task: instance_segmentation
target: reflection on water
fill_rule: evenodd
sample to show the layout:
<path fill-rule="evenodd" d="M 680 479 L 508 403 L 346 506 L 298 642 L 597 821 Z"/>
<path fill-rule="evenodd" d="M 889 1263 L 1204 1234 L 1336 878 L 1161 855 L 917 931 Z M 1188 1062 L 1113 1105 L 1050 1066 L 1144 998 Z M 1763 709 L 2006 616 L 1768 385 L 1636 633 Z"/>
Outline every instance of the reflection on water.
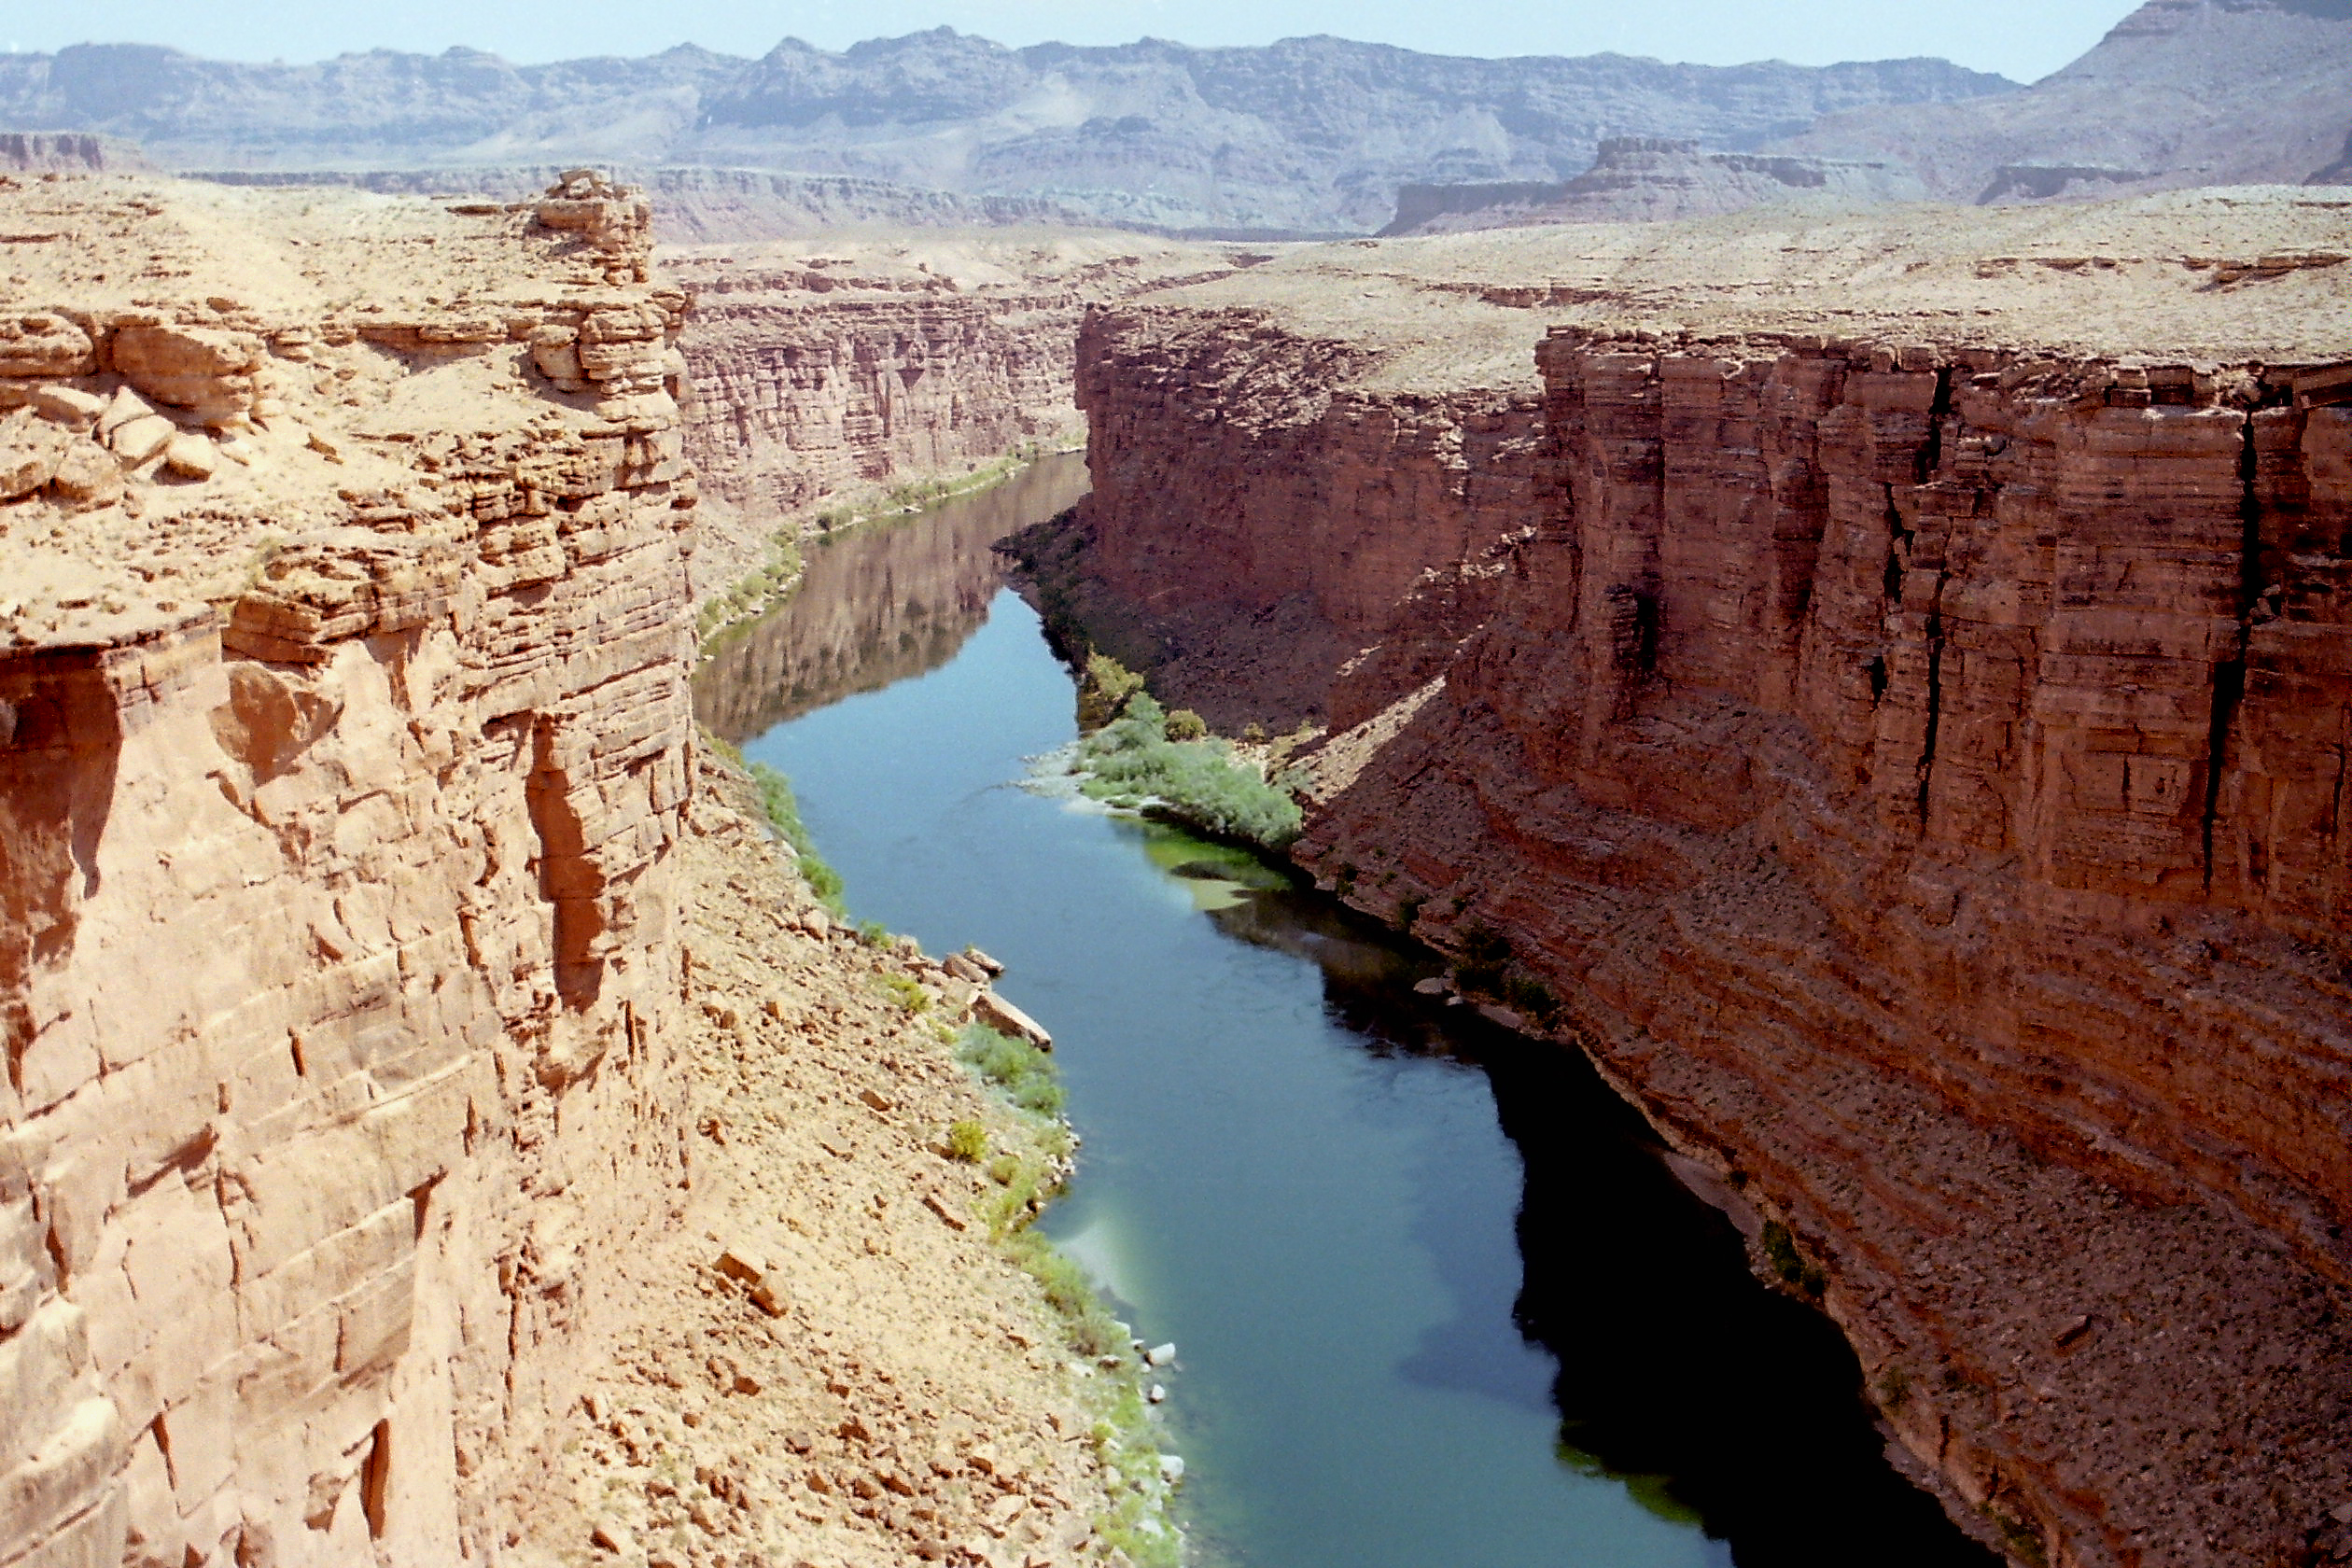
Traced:
<path fill-rule="evenodd" d="M 1076 505 L 1088 486 L 1082 455 L 1047 457 L 987 490 L 943 503 L 913 517 L 873 524 L 837 538 L 819 538 L 805 544 L 806 573 L 786 609 L 731 632 L 693 680 L 697 717 L 721 737 L 735 743 L 843 697 L 879 689 L 950 660 L 983 621 L 1004 575 L 990 547 L 1012 531 Z"/>
<path fill-rule="evenodd" d="M 1228 901 L 1203 903 L 1228 936 L 1310 959 L 1321 969 L 1329 1015 L 1371 1053 L 1475 1071 L 1491 1082 L 1497 1116 L 1524 1169 L 1516 1232 L 1522 1276 L 1508 1315 L 1522 1337 L 1549 1351 L 1558 1365 L 1542 1407 L 1559 1415 L 1557 1461 L 1567 1473 L 1613 1482 L 1650 1516 L 1728 1543 L 1737 1568 L 1809 1568 L 1899 1561 L 1913 1568 L 1993 1568 L 1993 1559 L 1953 1529 L 1933 1502 L 1893 1473 L 1857 1393 L 1854 1354 L 1826 1318 L 1755 1284 L 1733 1227 L 1674 1180 L 1649 1128 L 1575 1054 L 1529 1041 L 1411 991 L 1412 983 L 1435 970 L 1425 955 L 1308 889 L 1251 867 Z M 1524 1404 L 1533 1390 L 1478 1344 L 1501 1302 L 1471 1293 L 1453 1320 L 1429 1327 L 1398 1370 L 1408 1380 Z M 1162 841 L 1151 857 L 1181 876 L 1202 876 L 1215 864 Z M 1435 1255 L 1461 1251 L 1450 1225 L 1435 1214 L 1421 1239 Z M 1480 1277 L 1474 1259 L 1460 1255 L 1444 1267 L 1458 1282 Z"/>
<path fill-rule="evenodd" d="M 791 775 L 817 842 L 847 878 L 852 908 L 941 951 L 974 942 L 1012 966 L 1002 989 L 1054 1030 L 1085 1152 L 1077 1184 L 1043 1225 L 1107 1287 L 1148 1342 L 1176 1341 L 1168 1439 L 1188 1461 L 1184 1501 L 1198 1568 L 1990 1568 L 1880 1455 L 1854 1360 L 1827 1322 L 1757 1284 L 1731 1227 L 1673 1183 L 1642 1125 L 1575 1054 L 1507 1035 L 1412 990 L 1433 960 L 1241 851 L 1015 787 L 1031 759 L 1072 739 L 1071 687 L 1027 606 L 1001 592 L 980 625 L 954 622 L 954 657 L 889 684 L 876 677 L 909 644 L 906 579 L 878 569 L 859 575 L 886 603 L 805 598 L 772 620 L 791 623 L 814 604 L 817 631 L 765 625 L 720 693 L 740 735 L 768 714 L 799 714 L 746 738 L 746 754 Z M 760 667 L 791 691 L 757 691 Z"/>

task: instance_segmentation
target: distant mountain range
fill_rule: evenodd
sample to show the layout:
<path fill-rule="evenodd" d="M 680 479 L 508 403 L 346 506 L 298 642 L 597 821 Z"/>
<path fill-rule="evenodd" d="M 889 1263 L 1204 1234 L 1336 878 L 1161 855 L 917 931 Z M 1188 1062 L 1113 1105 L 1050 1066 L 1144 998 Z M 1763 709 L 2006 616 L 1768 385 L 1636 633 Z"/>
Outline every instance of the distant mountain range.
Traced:
<path fill-rule="evenodd" d="M 645 59 L 592 59 L 525 67 L 467 49 L 430 56 L 379 51 L 301 66 L 223 63 L 146 45 L 79 46 L 50 55 L 0 55 L 0 130 L 94 132 L 137 140 L 156 163 L 181 170 L 400 170 L 583 162 L 795 171 L 1033 203 L 1101 220 L 1224 233 L 1363 233 L 1390 222 L 1400 187 L 1410 183 L 1563 181 L 1586 171 L 1607 136 L 1663 136 L 1739 151 L 1799 133 L 1829 114 L 1969 101 L 2015 91 L 2016 83 L 1932 59 L 1802 67 L 1775 63 L 1712 68 L 1616 56 L 1491 60 L 1443 57 L 1328 37 L 1293 39 L 1264 48 L 1206 49 L 1151 40 L 1119 48 L 1007 47 L 944 29 L 828 52 L 791 39 L 756 62 L 684 47 Z"/>
<path fill-rule="evenodd" d="M 1837 159 L 1886 160 L 1907 164 L 1939 200 L 1984 203 L 2097 198 L 2193 186 L 2331 182 L 2352 178 L 2352 0 L 2149 0 L 2084 57 L 2020 92 L 1989 102 L 1924 105 L 1881 105 L 1834 114 L 1773 150 Z"/>
<path fill-rule="evenodd" d="M 0 55 L 0 132 L 89 133 L 137 142 L 159 166 L 252 179 L 316 171 L 379 189 L 519 192 L 554 165 L 607 164 L 654 187 L 672 239 L 754 238 L 846 223 L 1099 222 L 1226 237 L 1320 236 L 1511 223 L 1688 217 L 1766 202 L 2064 201 L 2202 184 L 2352 181 L 2352 0 L 2149 0 L 2081 60 L 2030 87 L 1926 58 L 1804 68 L 1779 63 L 1706 68 L 1623 56 L 1468 60 L 1318 36 L 1252 49 L 1196 49 L 1152 39 L 1118 48 L 1005 47 L 945 28 L 829 52 L 791 39 L 755 61 L 684 47 L 644 59 L 598 58 L 525 67 L 464 49 L 430 56 L 380 50 L 306 65 L 242 65 L 137 45 L 81 46 L 49 55 Z M 139 154 L 110 142 L 115 167 Z"/>

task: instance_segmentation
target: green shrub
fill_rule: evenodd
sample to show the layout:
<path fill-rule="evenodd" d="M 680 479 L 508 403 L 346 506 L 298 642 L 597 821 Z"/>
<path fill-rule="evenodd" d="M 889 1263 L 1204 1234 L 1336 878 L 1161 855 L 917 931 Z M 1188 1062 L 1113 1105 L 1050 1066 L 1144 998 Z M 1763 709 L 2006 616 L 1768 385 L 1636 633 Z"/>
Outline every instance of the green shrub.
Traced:
<path fill-rule="evenodd" d="M 1795 1245 L 1793 1234 L 1787 1226 L 1777 1221 L 1768 1221 L 1762 1229 L 1761 1246 L 1774 1272 L 1783 1281 L 1811 1296 L 1819 1297 L 1826 1290 L 1827 1277 L 1819 1267 L 1805 1260 Z"/>
<path fill-rule="evenodd" d="M 1209 735 L 1209 726 L 1199 714 L 1191 709 L 1178 709 L 1169 713 L 1164 722 L 1163 731 L 1165 738 L 1172 742 L 1185 742 L 1201 740 Z"/>
<path fill-rule="evenodd" d="M 779 837 L 798 854 L 800 873 L 813 894 L 836 917 L 847 917 L 843 903 L 844 885 L 840 875 L 817 853 L 788 777 L 768 764 L 754 762 L 747 769 L 759 792 L 763 811 Z"/>
<path fill-rule="evenodd" d="M 1012 1101 L 1025 1110 L 1043 1116 L 1059 1116 L 1067 1099 L 1051 1056 L 1029 1043 L 1007 1036 L 975 1023 L 962 1032 L 958 1057 L 987 1081 L 1003 1090 Z"/>
<path fill-rule="evenodd" d="M 1168 737 L 1169 717 L 1150 696 L 1138 693 L 1127 699 L 1124 715 L 1090 735 L 1080 746 L 1078 767 L 1089 776 L 1081 786 L 1097 800 L 1155 799 L 1170 815 L 1212 833 L 1281 851 L 1295 839 L 1303 822 L 1299 806 L 1290 796 L 1233 759 L 1231 749 L 1220 740 L 1177 741 Z"/>
<path fill-rule="evenodd" d="M 1899 1411 L 1907 1403 L 1911 1391 L 1911 1379 L 1907 1370 L 1897 1365 L 1886 1367 L 1881 1374 L 1877 1381 L 1879 1400 L 1882 1408 L 1890 1412 Z"/>
<path fill-rule="evenodd" d="M 955 1122 L 947 1130 L 947 1146 L 950 1156 L 964 1164 L 977 1164 L 987 1155 L 988 1138 L 985 1126 L 980 1122 L 967 1119 Z"/>
<path fill-rule="evenodd" d="M 931 997 L 920 983 L 909 976 L 898 974 L 883 974 L 876 977 L 876 987 L 910 1015 L 918 1015 L 928 1011 L 931 1001 Z"/>
<path fill-rule="evenodd" d="M 1081 731 L 1093 733 L 1120 717 L 1132 700 L 1143 692 L 1145 679 L 1106 653 L 1090 652 L 1084 666 L 1079 692 L 1078 717 Z"/>
<path fill-rule="evenodd" d="M 1260 722 L 1253 721 L 1244 727 L 1241 737 L 1244 742 L 1254 745 L 1264 744 L 1267 738 L 1267 733 L 1264 725 Z"/>
<path fill-rule="evenodd" d="M 1515 975 L 1505 980 L 1502 992 L 1505 1004 L 1524 1017 L 1546 1027 L 1555 1023 L 1560 1012 L 1560 1003 L 1549 988 L 1541 982 L 1526 976 Z"/>

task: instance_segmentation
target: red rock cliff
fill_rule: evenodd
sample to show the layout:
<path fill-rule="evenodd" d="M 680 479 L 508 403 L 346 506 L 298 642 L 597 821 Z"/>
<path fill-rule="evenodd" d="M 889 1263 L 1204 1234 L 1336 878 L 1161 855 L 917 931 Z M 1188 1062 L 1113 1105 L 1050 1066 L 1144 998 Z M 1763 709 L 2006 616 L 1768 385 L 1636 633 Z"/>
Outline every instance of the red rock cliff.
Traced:
<path fill-rule="evenodd" d="M 682 541 L 692 502 L 668 389 L 682 297 L 646 283 L 643 203 L 589 182 L 523 211 L 371 207 L 329 197 L 191 193 L 117 179 L 36 187 L 11 198 L 16 228 L 66 227 L 21 260 L 47 309 L 0 321 L 7 611 L 0 679 L 0 1561 L 14 1564 L 488 1561 L 549 1425 L 595 1361 L 610 1310 L 596 1283 L 613 1252 L 664 1221 L 683 1173 L 682 1099 L 669 1063 L 680 981 L 670 860 L 688 777 L 690 621 Z"/>
<path fill-rule="evenodd" d="M 2345 760 L 2352 732 L 2352 325 L 2327 251 L 2341 220 L 2282 206 L 2234 243 L 2282 253 L 2275 287 L 2214 259 L 2211 210 L 2080 214 L 2065 234 L 1743 219 L 1627 253 L 1608 231 L 1325 254 L 1089 322 L 1080 395 L 1094 421 L 1086 602 L 1120 609 L 1175 699 L 1236 722 L 1322 709 L 1334 724 L 1300 859 L 1353 902 L 1449 946 L 1482 926 L 1504 935 L 1520 1022 L 1579 1040 L 1762 1242 L 1758 1260 L 1844 1325 L 1901 1448 L 1967 1523 L 2021 1560 L 2088 1564 L 2302 1561 L 2352 1546 L 2335 1508 L 2352 1491 L 2352 949 Z M 1515 315 L 1539 377 L 1480 357 Z M 1851 286 L 1832 338 L 1822 309 L 1843 270 Z"/>
<path fill-rule="evenodd" d="M 832 502 L 849 508 L 876 504 L 894 487 L 968 473 L 1023 447 L 1068 445 L 1081 434 L 1071 385 L 1072 343 L 1086 303 L 1233 270 L 1225 251 L 1129 235 L 848 237 L 812 251 L 810 242 L 680 251 L 672 268 L 696 299 L 682 343 L 693 387 L 683 427 L 687 452 L 721 513 L 709 564 L 697 571 L 707 586 L 753 565 L 766 534 Z"/>

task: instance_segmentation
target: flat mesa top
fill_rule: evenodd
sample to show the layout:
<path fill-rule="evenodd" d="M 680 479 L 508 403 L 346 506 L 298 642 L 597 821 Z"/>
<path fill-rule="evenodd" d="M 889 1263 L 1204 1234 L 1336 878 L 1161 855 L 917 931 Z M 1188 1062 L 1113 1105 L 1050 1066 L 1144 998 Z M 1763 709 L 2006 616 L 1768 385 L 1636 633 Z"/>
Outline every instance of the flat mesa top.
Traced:
<path fill-rule="evenodd" d="M 1967 208 L 1925 205 L 1841 213 L 1792 205 L 1677 224 L 1573 225 L 1289 247 L 1268 263 L 1231 277 L 1149 297 L 1171 330 L 1195 313 L 1249 310 L 1298 335 L 1347 344 L 1361 357 L 1355 385 L 1399 390 L 1534 389 L 1532 344 L 1550 326 L 1682 339 L 1799 334 L 2031 351 L 2059 357 L 2289 366 L 2352 358 L 2352 188 L 2247 187 L 2185 191 L 2094 205 Z"/>
<path fill-rule="evenodd" d="M 277 540 L 362 518 L 447 511 L 450 497 L 425 496 L 437 442 L 541 440 L 607 428 L 596 397 L 553 391 L 531 369 L 529 335 L 540 324 L 599 310 L 662 310 L 678 298 L 641 284 L 619 285 L 584 236 L 535 222 L 535 204 L 385 196 L 337 189 L 241 189 L 138 175 L 0 175 L 0 642 L 105 638 L 142 618 L 189 614 L 232 600 Z"/>

